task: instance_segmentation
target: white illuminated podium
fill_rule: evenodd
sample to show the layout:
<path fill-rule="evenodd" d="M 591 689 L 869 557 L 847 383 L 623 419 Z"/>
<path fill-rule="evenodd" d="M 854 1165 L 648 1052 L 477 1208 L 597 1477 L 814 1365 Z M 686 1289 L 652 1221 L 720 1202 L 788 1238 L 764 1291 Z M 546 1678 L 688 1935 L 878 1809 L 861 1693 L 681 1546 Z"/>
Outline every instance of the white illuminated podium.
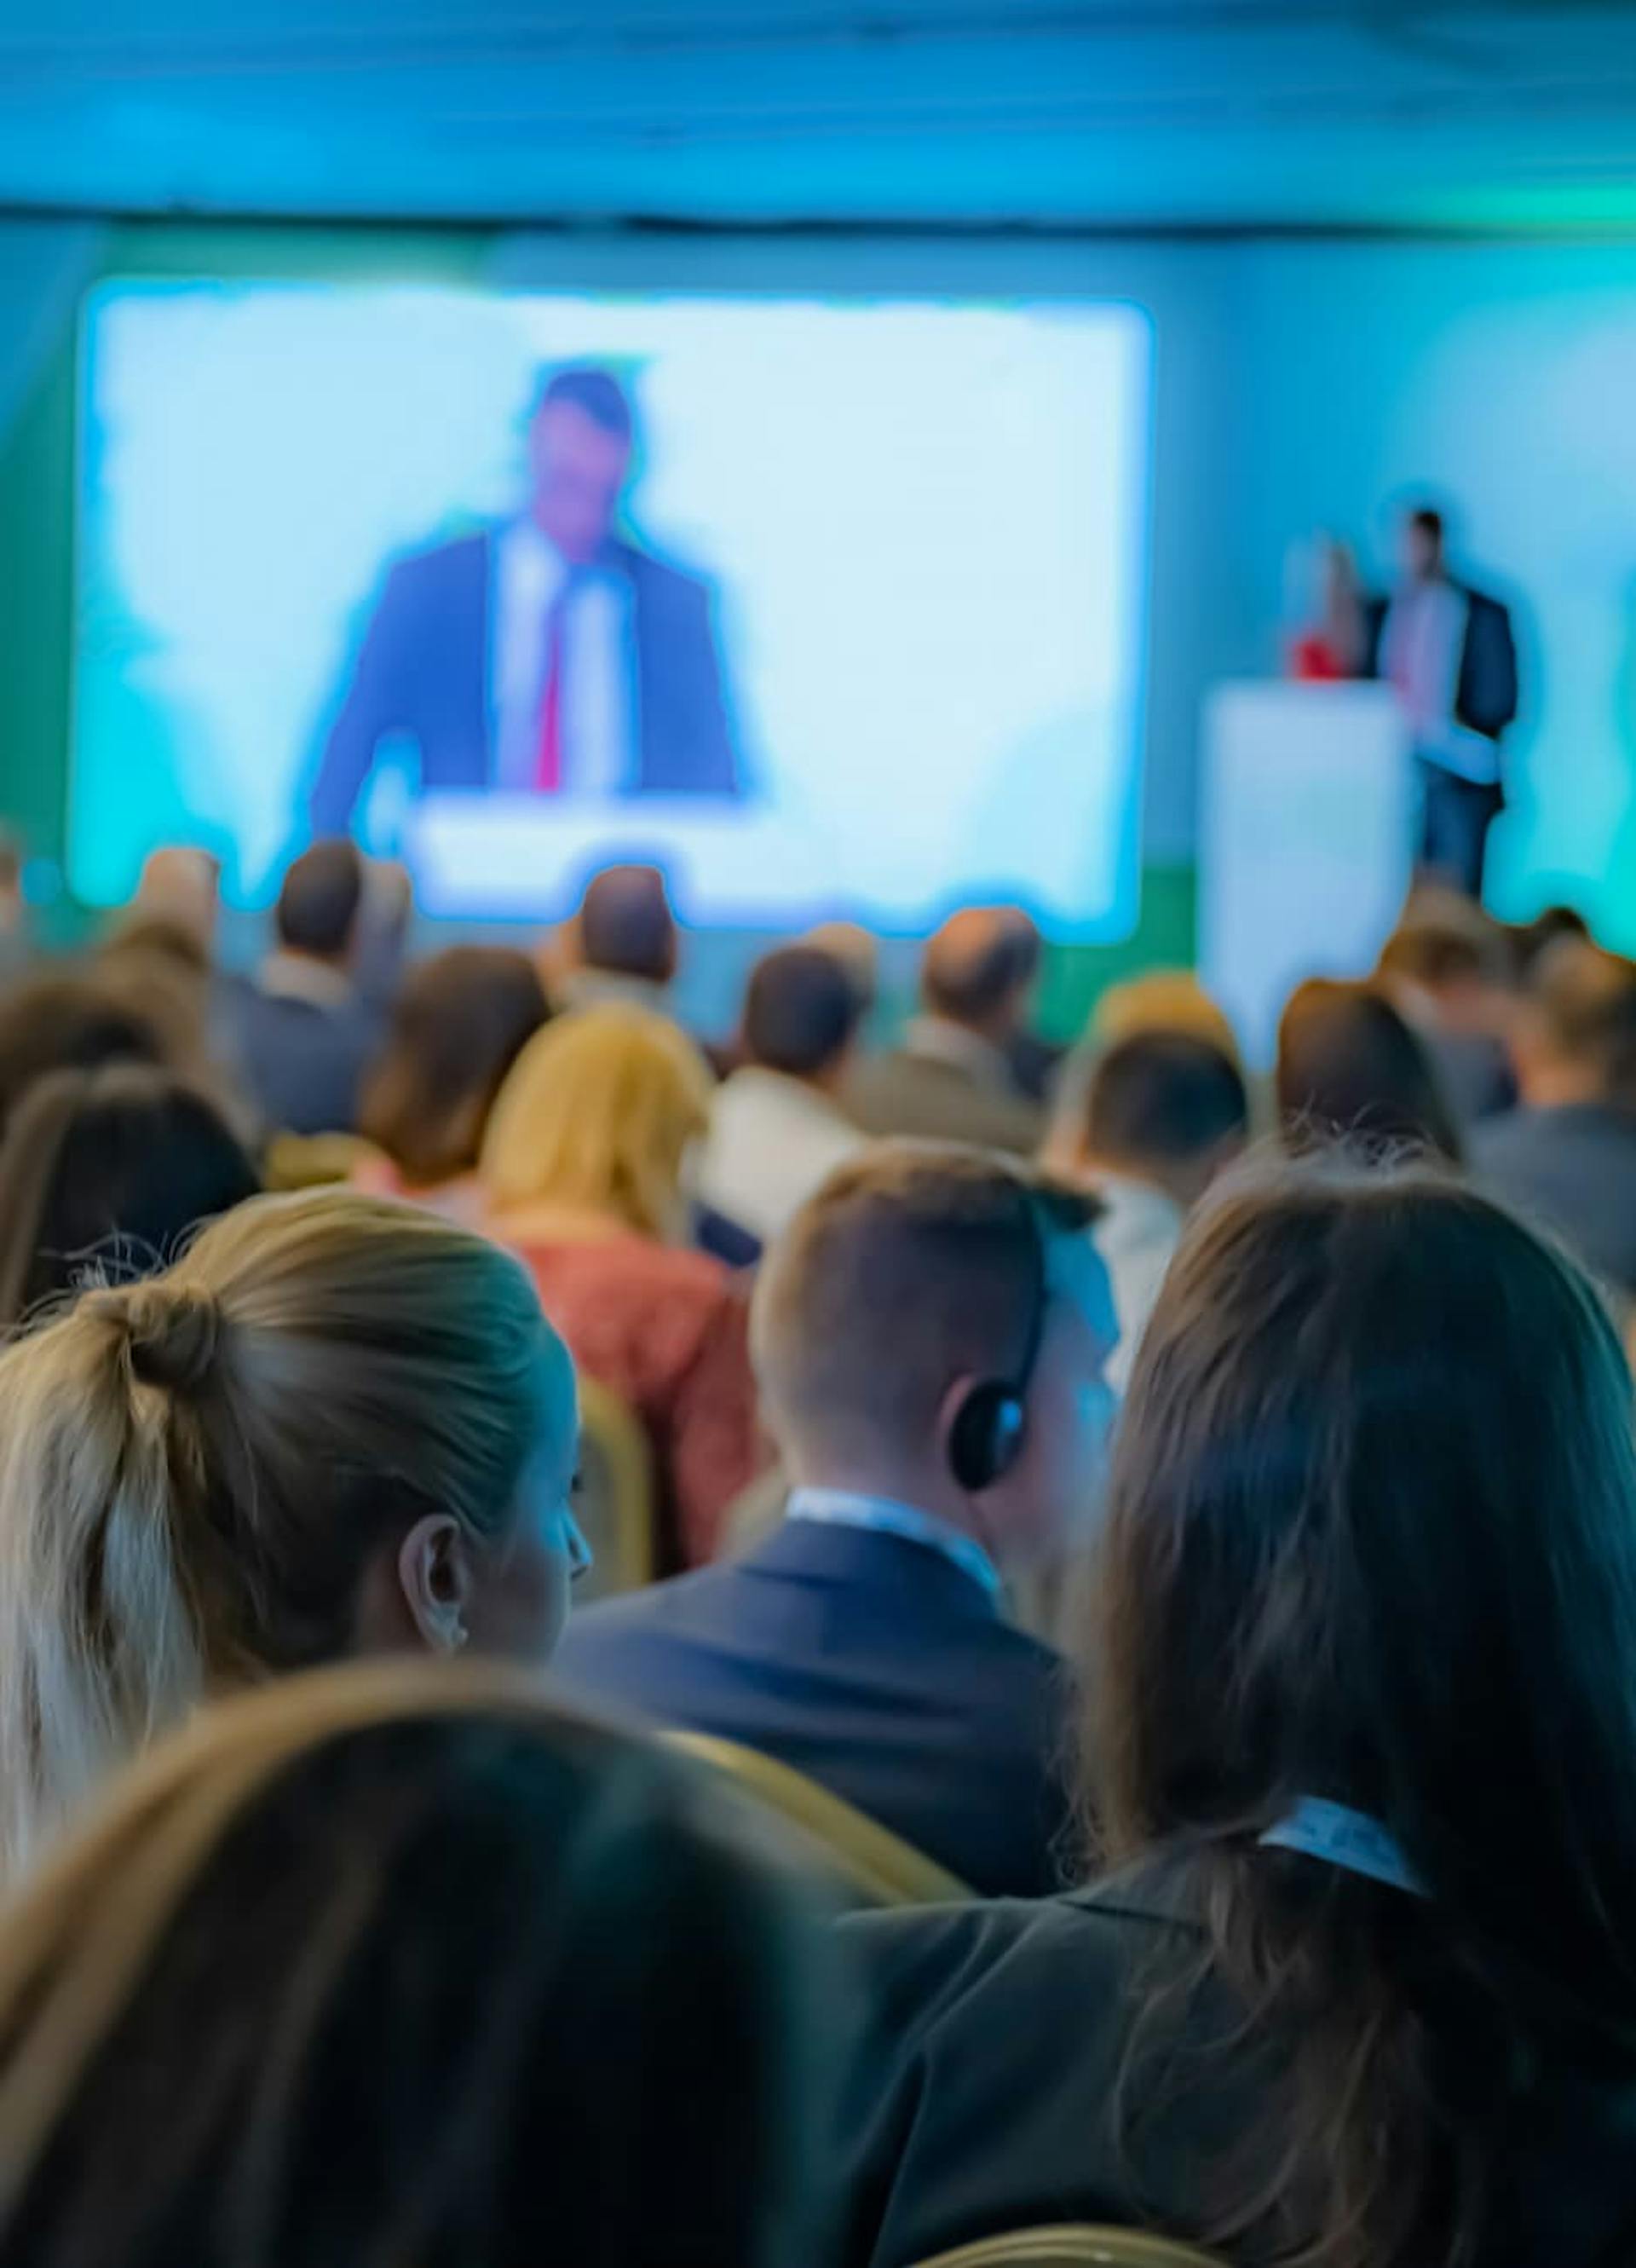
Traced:
<path fill-rule="evenodd" d="M 1249 1062 L 1258 1068 L 1273 1061 L 1279 1012 L 1294 986 L 1312 974 L 1357 977 L 1368 972 L 1397 918 L 1412 879 L 1415 791 L 1404 724 L 1391 688 L 1382 685 L 1238 682 L 1218 687 L 1207 701 L 1204 723 L 1199 858 L 1199 962 L 1202 979 L 1232 1018 Z"/>

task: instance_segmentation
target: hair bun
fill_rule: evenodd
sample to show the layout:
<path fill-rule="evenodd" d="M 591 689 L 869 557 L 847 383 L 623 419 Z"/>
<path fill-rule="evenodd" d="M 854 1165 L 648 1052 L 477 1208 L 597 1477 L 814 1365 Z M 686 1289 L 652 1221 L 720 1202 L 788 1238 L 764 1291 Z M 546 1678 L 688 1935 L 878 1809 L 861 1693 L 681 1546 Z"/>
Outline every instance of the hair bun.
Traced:
<path fill-rule="evenodd" d="M 213 1295 L 194 1287 L 152 1284 L 141 1285 L 121 1296 L 128 1351 L 133 1373 L 143 1383 L 177 1393 L 197 1392 L 206 1381 L 214 1365 L 219 1337 L 220 1309 Z"/>

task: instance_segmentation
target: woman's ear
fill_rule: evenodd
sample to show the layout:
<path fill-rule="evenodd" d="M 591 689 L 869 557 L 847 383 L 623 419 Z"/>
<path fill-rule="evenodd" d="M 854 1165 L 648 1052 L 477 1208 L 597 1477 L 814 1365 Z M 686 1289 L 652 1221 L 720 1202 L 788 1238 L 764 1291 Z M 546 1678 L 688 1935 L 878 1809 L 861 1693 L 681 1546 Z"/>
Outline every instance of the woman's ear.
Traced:
<path fill-rule="evenodd" d="M 409 1616 L 427 1647 L 436 1653 L 455 1653 L 467 1643 L 466 1613 L 471 1587 L 471 1570 L 465 1536 L 458 1521 L 449 1514 L 429 1514 L 417 1521 L 404 1537 L 397 1556 L 398 1579 Z"/>

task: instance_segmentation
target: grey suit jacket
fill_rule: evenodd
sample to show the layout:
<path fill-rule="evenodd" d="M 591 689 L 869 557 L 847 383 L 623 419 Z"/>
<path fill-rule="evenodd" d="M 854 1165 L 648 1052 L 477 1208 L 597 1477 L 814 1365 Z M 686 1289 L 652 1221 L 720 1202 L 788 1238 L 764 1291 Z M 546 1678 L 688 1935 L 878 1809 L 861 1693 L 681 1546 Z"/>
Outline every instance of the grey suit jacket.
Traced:
<path fill-rule="evenodd" d="M 1044 1130 L 1044 1113 L 1038 1105 L 955 1062 L 906 1047 L 861 1062 L 849 1081 L 844 1099 L 849 1113 L 868 1134 L 962 1141 L 1015 1153 L 1031 1154 L 1037 1147 Z"/>

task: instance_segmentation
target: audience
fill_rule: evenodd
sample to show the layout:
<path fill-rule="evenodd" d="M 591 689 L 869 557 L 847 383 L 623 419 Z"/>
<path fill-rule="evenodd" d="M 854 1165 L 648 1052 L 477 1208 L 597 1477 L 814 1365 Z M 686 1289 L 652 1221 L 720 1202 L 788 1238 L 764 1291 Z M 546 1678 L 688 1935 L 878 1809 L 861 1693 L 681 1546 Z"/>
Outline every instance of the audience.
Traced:
<path fill-rule="evenodd" d="M 52 1070 L 91 1069 L 105 1064 L 129 1061 L 176 1068 L 176 1035 L 161 1005 L 158 1010 L 150 988 L 121 983 L 101 970 L 91 973 L 60 966 L 29 976 L 0 994 L 0 1132 L 4 1130 L 32 1083 Z"/>
<path fill-rule="evenodd" d="M 1140 2221 L 1218 2247 L 1232 2261 L 1393 2268 L 1468 2260 L 1492 2268 L 1585 2268 L 1625 2257 L 1636 2206 L 1628 2112 L 1636 2082 L 1636 1997 L 1627 1935 L 1636 1889 L 1636 1477 L 1629 1373 L 1598 1297 L 1573 1265 L 1447 1175 L 1324 1173 L 1308 1166 L 1208 1205 L 1185 1234 L 1139 1358 L 1119 1435 L 1085 1664 L 1086 1791 L 1112 1876 L 1066 1900 L 875 1918 L 847 1926 L 870 1969 L 878 2027 L 853 2101 L 854 2258 L 902 2268 L 983 2234 L 1046 2222 Z"/>
<path fill-rule="evenodd" d="M 476 1218 L 482 1209 L 476 1169 L 485 1129 L 497 1092 L 525 1045 L 547 1020 L 547 1006 L 539 975 L 527 955 L 501 947 L 450 947 L 413 968 L 396 1000 L 383 1050 L 365 1079 L 359 1114 L 359 1130 L 382 1155 L 359 1169 L 360 1184 L 381 1193 L 409 1197 L 459 1218 Z"/>
<path fill-rule="evenodd" d="M 1507 935 L 1512 955 L 1514 982 L 1524 985 L 1530 981 L 1538 962 L 1553 946 L 1566 939 L 1593 942 L 1587 919 L 1575 909 L 1565 904 L 1553 904 L 1545 908 L 1528 922 L 1510 926 Z"/>
<path fill-rule="evenodd" d="M 1135 1035 L 1152 1032 L 1176 1033 L 1207 1041 L 1242 1069 L 1239 1045 L 1230 1020 L 1191 970 L 1156 969 L 1106 988 L 1097 1000 L 1089 1034 L 1093 1045 L 1105 1049 Z"/>
<path fill-rule="evenodd" d="M 1424 1044 L 1383 993 L 1368 984 L 1316 978 L 1298 987 L 1287 1006 L 1279 1028 L 1276 1084 L 1278 1108 L 1287 1143 L 1295 1150 L 1345 1136 L 1379 1149 L 1422 1149 L 1456 1167 L 1463 1160 L 1463 1142 L 1452 1112 Z"/>
<path fill-rule="evenodd" d="M 1473 1168 L 1494 1192 L 1562 1235 L 1588 1266 L 1625 1298 L 1636 1298 L 1636 966 L 1571 936 L 1559 940 L 1541 958 L 1516 1013 L 1513 1044 L 1522 1101 L 1520 1108 L 1478 1129 L 1473 1139 Z"/>
<path fill-rule="evenodd" d="M 163 1268 L 178 1256 L 191 1231 L 258 1192 L 260 1178 L 242 1145 L 210 1100 L 152 1065 L 115 1064 L 99 1070 L 55 1071 L 32 1084 L 11 1116 L 0 1148 L 0 1330 L 9 1330 L 87 1284 L 129 1281 Z"/>
<path fill-rule="evenodd" d="M 1055 1656 L 1008 1622 L 1001 1600 L 1006 1579 L 1053 1556 L 1095 1502 L 1111 1401 L 1102 1374 L 1116 1334 L 1106 1278 L 1086 1232 L 1095 1204 L 975 1152 L 893 1143 L 840 1167 L 803 1210 L 764 1265 L 755 1300 L 755 1351 L 764 1405 L 793 1488 L 782 1526 L 749 1557 L 585 1612 L 561 1663 L 568 1683 L 647 1717 L 761 1749 L 813 1778 L 984 1893 L 1027 1896 L 1054 1886 L 1066 1797 L 1058 1772 L 1063 1695 Z"/>
<path fill-rule="evenodd" d="M 362 2264 L 572 2264 L 576 2268 L 819 2268 L 831 2257 L 821 2153 L 840 2030 L 827 1945 L 791 1890 L 751 1854 L 739 1822 L 709 1789 L 629 1739 L 569 1715 L 516 1675 L 461 1675 L 397 1666 L 290 1680 L 218 1709 L 151 1758 L 56 1858 L 0 1926 L 0 2143 L 6 2168 L 0 2244 L 13 2268 L 362 2268 Z"/>
<path fill-rule="evenodd" d="M 494 1245 L 416 1209 L 335 1192 L 251 1201 L 206 1228 L 169 1273 L 144 1284 L 89 1292 L 67 1314 L 0 1354 L 0 1864 L 11 1874 L 127 1758 L 213 1691 L 360 1652 L 478 1648 L 540 1659 L 555 1643 L 581 1547 L 567 1504 L 577 1454 L 573 1372 L 521 1268 Z"/>
<path fill-rule="evenodd" d="M 861 1005 L 856 983 L 838 958 L 818 947 L 795 946 L 773 952 L 756 964 L 747 987 L 741 1028 L 740 1065 L 715 1095 L 700 1176 L 701 1194 L 713 1208 L 765 1241 L 777 1235 L 833 1168 L 855 1153 L 863 1138 L 840 1103 L 855 1057 Z"/>
<path fill-rule="evenodd" d="M 543 1304 L 583 1368 L 628 1403 L 644 1425 L 654 1454 L 659 1499 L 658 1561 L 665 1572 L 712 1557 L 723 1511 L 763 1462 L 748 1351 L 745 1300 L 731 1272 L 715 1257 L 687 1248 L 689 1161 L 707 1131 L 712 1088 L 708 1071 L 693 1043 L 668 1020 L 636 1005 L 607 1004 L 560 1018 L 530 1042 L 502 1089 L 490 1116 L 480 1164 L 491 1231 L 518 1251 L 532 1273 Z"/>
<path fill-rule="evenodd" d="M 679 932 L 664 874 L 656 866 L 619 864 L 592 876 L 577 912 L 559 934 L 548 986 L 556 1006 L 576 1008 L 613 1003 L 665 1012 L 679 959 Z"/>
<path fill-rule="evenodd" d="M 1008 1042 L 1006 1051 L 1014 1085 L 1031 1101 L 1042 1105 L 1052 1100 L 1067 1049 L 1045 1040 L 1024 1020 L 1019 1022 Z M 1043 943 L 1038 925 L 1026 911 L 1020 907 L 1001 909 L 1015 938 L 1025 989 L 1024 1000 L 1031 1000 L 1038 989 L 1043 961 Z"/>
<path fill-rule="evenodd" d="M 868 1133 L 970 1141 L 1007 1152 L 1032 1153 L 1044 1128 L 1040 1108 L 1020 1090 L 1014 1073 L 1010 1052 L 1026 1027 L 1026 1009 L 1038 961 L 1038 936 L 1023 927 L 1010 909 L 973 908 L 954 914 L 929 940 L 921 976 L 921 1012 L 908 1026 L 899 1048 L 860 1062 L 847 1085 L 846 1101 L 852 1116 Z"/>
<path fill-rule="evenodd" d="M 1511 1006 L 1511 955 L 1503 934 L 1480 907 L 1457 892 L 1431 887 L 1416 892 L 1379 957 L 1375 979 L 1421 1039 L 1463 1129 L 1508 1108 L 1515 1101 L 1515 1086 L 1505 1039 Z"/>
<path fill-rule="evenodd" d="M 34 951 L 30 909 L 25 890 L 25 860 L 23 846 L 18 837 L 0 823 L 0 983 L 12 983 L 29 968 Z"/>
<path fill-rule="evenodd" d="M 359 1086 L 379 1040 L 378 1017 L 358 995 L 352 976 L 364 887 L 363 861 L 349 842 L 319 842 L 294 862 L 285 877 L 275 910 L 276 949 L 263 962 L 253 982 L 238 988 L 231 1012 L 233 1055 L 269 1130 L 301 1135 L 352 1131 L 356 1123 Z"/>
<path fill-rule="evenodd" d="M 1177 1031 L 1133 1034 L 1095 1058 L 1070 1116 L 1060 1118 L 1051 1155 L 1058 1168 L 1097 1193 L 1102 1210 L 1094 1233 L 1110 1275 L 1120 1338 L 1107 1374 L 1122 1393 L 1187 1215 L 1219 1174 L 1242 1157 L 1249 1138 L 1249 1108 L 1244 1081 L 1236 1064 L 1210 1042 Z"/>

